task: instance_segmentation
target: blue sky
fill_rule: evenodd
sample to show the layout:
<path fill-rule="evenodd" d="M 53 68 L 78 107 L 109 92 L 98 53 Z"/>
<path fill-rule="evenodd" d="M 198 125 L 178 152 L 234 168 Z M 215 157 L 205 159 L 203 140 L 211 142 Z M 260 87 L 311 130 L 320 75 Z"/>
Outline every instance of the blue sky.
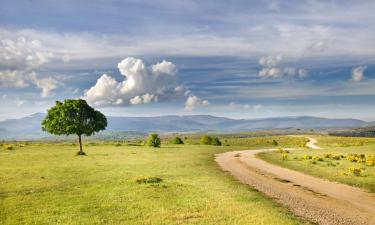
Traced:
<path fill-rule="evenodd" d="M 83 97 L 92 105 L 109 115 L 144 116 L 175 114 L 207 114 L 240 118 L 252 118 L 306 115 L 326 117 L 351 117 L 375 121 L 375 23 L 375 2 L 370 0 L 320 1 L 316 0 L 296 1 L 267 0 L 249 1 L 191 1 L 187 0 L 123 1 L 12 1 L 2 0 L 0 6 L 0 120 L 19 117 L 38 112 L 44 112 L 58 100 Z"/>

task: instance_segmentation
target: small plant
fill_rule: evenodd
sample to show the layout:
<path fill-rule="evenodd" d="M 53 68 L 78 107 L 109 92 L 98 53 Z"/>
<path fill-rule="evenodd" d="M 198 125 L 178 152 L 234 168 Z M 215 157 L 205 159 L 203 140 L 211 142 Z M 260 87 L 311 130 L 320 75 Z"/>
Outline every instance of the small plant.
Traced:
<path fill-rule="evenodd" d="M 312 159 L 312 156 L 310 155 L 304 155 L 303 158 L 305 160 Z"/>
<path fill-rule="evenodd" d="M 289 154 L 285 153 L 283 154 L 282 155 L 282 160 L 287 160 L 288 156 L 288 155 Z"/>
<path fill-rule="evenodd" d="M 365 161 L 366 166 L 374 166 L 375 164 L 375 156 L 368 156 L 366 159 L 366 163 Z"/>
<path fill-rule="evenodd" d="M 150 133 L 152 134 L 149 134 L 147 139 L 146 144 L 151 147 L 160 147 L 161 143 L 161 141 L 158 135 L 159 134 L 154 133 Z"/>
<path fill-rule="evenodd" d="M 317 156 L 313 156 L 312 159 L 314 161 L 323 161 L 323 159 L 321 157 Z"/>
<path fill-rule="evenodd" d="M 328 154 L 323 154 L 323 157 L 326 158 L 331 158 L 332 156 L 332 154 L 326 153 Z"/>
<path fill-rule="evenodd" d="M 136 180 L 136 181 L 138 184 L 147 183 L 160 183 L 164 180 L 162 178 L 156 177 L 147 177 L 145 178 L 141 178 Z"/>
<path fill-rule="evenodd" d="M 334 160 L 340 160 L 342 158 L 339 156 L 332 156 L 331 158 Z"/>
<path fill-rule="evenodd" d="M 278 146 L 278 142 L 275 140 L 273 140 L 272 143 L 274 146 Z"/>
<path fill-rule="evenodd" d="M 349 172 L 350 172 L 356 176 L 360 176 L 362 172 L 362 169 L 361 168 L 351 167 L 349 168 Z"/>
<path fill-rule="evenodd" d="M 183 140 L 179 137 L 175 137 L 175 138 L 171 140 L 171 144 L 184 144 Z"/>

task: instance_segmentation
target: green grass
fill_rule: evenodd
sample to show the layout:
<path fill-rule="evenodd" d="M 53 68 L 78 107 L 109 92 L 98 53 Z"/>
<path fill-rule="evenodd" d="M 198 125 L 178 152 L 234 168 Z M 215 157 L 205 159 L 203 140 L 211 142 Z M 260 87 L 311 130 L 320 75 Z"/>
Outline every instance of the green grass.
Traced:
<path fill-rule="evenodd" d="M 324 147 L 319 150 L 313 150 L 305 149 L 303 150 L 289 151 L 287 160 L 282 160 L 282 154 L 278 152 L 259 153 L 258 157 L 271 163 L 295 170 L 318 177 L 332 181 L 335 181 L 362 188 L 375 193 L 375 166 L 367 166 L 363 163 L 351 162 L 344 158 L 337 160 L 329 158 L 325 158 L 323 154 L 342 155 L 346 156 L 349 154 L 362 154 L 375 156 L 375 144 L 372 143 L 375 139 L 351 138 L 347 138 L 325 137 L 318 137 L 318 145 Z M 313 159 L 307 160 L 302 159 L 305 155 L 318 156 L 324 161 L 316 161 L 316 164 L 312 164 Z M 349 171 L 349 167 L 362 168 L 363 172 L 359 177 Z M 332 146 L 355 146 L 353 147 L 330 147 Z"/>
<path fill-rule="evenodd" d="M 13 150 L 0 150 L 0 224 L 6 225 L 25 224 L 206 224 L 307 224 L 307 222 L 293 215 L 284 208 L 251 188 L 236 181 L 228 174 L 222 171 L 214 161 L 214 154 L 230 150 L 248 149 L 253 146 L 225 147 L 190 145 L 164 145 L 159 149 L 135 146 L 126 146 L 117 143 L 108 145 L 100 143 L 88 144 L 85 148 L 86 156 L 75 156 L 78 147 L 67 143 L 52 144 L 36 143 L 16 146 Z"/>

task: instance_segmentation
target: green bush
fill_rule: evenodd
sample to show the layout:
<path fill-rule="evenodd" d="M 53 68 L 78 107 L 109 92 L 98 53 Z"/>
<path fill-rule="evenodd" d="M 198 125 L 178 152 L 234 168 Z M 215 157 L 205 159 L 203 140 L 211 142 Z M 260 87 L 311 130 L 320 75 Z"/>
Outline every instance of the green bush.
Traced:
<path fill-rule="evenodd" d="M 205 136 L 202 136 L 200 140 L 200 144 L 206 145 L 210 145 L 212 141 L 212 137 L 208 135 L 203 135 Z"/>
<path fill-rule="evenodd" d="M 171 144 L 184 144 L 183 140 L 179 137 L 175 137 L 175 138 L 171 140 Z"/>
<path fill-rule="evenodd" d="M 218 137 L 214 137 L 212 140 L 211 145 L 221 146 L 222 144 Z"/>
<path fill-rule="evenodd" d="M 274 146 L 278 146 L 278 142 L 275 140 L 273 140 L 272 143 Z"/>
<path fill-rule="evenodd" d="M 159 134 L 154 133 L 150 133 L 152 134 L 149 134 L 147 139 L 146 141 L 146 145 L 152 147 L 160 147 L 161 143 L 161 141 L 158 135 Z"/>
<path fill-rule="evenodd" d="M 203 135 L 205 136 L 202 136 L 200 140 L 200 144 L 207 145 L 214 145 L 221 146 L 222 144 L 218 137 L 212 137 L 208 135 Z"/>

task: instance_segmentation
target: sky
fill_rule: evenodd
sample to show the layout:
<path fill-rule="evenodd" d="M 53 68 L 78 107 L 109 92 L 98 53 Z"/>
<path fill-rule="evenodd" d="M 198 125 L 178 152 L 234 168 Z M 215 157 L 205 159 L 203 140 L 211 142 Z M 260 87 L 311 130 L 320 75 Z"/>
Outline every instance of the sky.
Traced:
<path fill-rule="evenodd" d="M 369 0 L 214 0 L 199 1 L 195 0 L 105 0 L 92 1 L 74 0 L 59 1 L 37 0 L 1 0 L 0 5 L 0 120 L 21 117 L 38 112 L 44 112 L 58 101 L 70 98 L 83 98 L 92 106 L 108 115 L 117 116 L 145 116 L 206 114 L 236 118 L 253 118 L 299 116 L 305 115 L 333 118 L 355 118 L 371 121 L 375 119 L 375 1 Z"/>

